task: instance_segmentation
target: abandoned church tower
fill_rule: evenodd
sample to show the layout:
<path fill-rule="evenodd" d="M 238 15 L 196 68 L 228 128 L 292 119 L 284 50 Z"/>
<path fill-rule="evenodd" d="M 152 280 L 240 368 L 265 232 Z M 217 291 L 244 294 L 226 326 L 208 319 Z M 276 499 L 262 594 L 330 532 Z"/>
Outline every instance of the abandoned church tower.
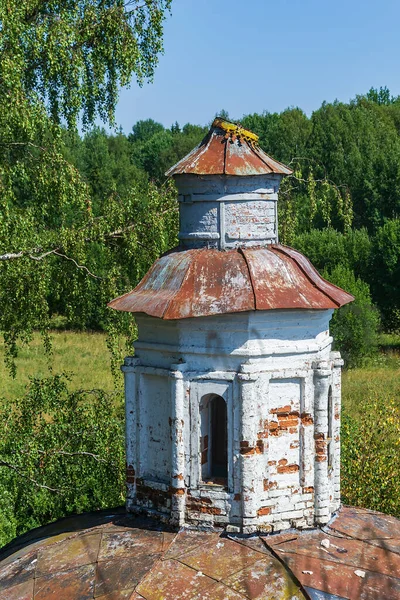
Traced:
<path fill-rule="evenodd" d="M 279 244 L 277 216 L 278 191 L 282 177 L 291 173 L 290 169 L 269 157 L 259 148 L 256 135 L 222 119 L 216 119 L 204 141 L 167 173 L 174 178 L 179 192 L 180 214 L 180 246 L 158 259 L 136 289 L 110 303 L 112 308 L 134 313 L 139 333 L 134 356 L 125 359 L 126 434 L 128 510 L 155 514 L 176 525 L 212 525 L 246 533 L 311 527 L 328 522 L 340 504 L 340 439 L 341 359 L 338 352 L 332 352 L 329 323 L 333 310 L 351 301 L 353 297 L 321 278 L 306 258 L 297 251 Z"/>

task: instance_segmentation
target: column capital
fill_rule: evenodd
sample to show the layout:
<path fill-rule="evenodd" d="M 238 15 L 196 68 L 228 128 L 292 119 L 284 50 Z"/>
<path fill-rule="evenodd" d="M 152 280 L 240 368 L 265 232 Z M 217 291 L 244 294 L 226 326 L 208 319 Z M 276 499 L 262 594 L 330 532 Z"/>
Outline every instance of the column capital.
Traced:
<path fill-rule="evenodd" d="M 314 375 L 319 378 L 324 378 L 329 377 L 332 373 L 331 367 L 328 361 L 322 360 L 321 361 L 317 361 L 313 362 L 312 367 L 314 371 Z"/>
<path fill-rule="evenodd" d="M 260 374 L 258 370 L 256 371 L 253 365 L 247 364 L 241 364 L 240 367 L 239 371 L 237 375 L 239 381 L 255 381 L 259 378 Z"/>
<path fill-rule="evenodd" d="M 170 367 L 169 376 L 174 379 L 183 379 L 184 375 L 183 375 L 187 368 L 187 364 L 185 363 L 174 363 L 176 364 L 171 364 Z"/>
<path fill-rule="evenodd" d="M 333 364 L 333 367 L 336 368 L 342 367 L 344 365 L 344 361 L 341 356 L 340 352 L 336 351 L 332 351 L 330 354 L 330 358 Z"/>
<path fill-rule="evenodd" d="M 121 367 L 121 371 L 125 373 L 134 372 L 136 368 L 140 363 L 140 359 L 133 356 L 129 356 L 124 358 L 124 363 Z"/>

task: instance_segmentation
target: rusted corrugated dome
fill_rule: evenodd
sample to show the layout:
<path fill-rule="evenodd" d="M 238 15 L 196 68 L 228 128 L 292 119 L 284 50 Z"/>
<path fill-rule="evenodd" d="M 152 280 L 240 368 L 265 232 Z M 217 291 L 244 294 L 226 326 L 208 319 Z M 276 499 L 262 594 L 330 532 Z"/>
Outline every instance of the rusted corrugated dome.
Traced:
<path fill-rule="evenodd" d="M 358 508 L 345 508 L 322 530 L 292 531 L 270 536 L 222 536 L 218 532 L 185 530 L 173 532 L 155 521 L 126 514 L 120 509 L 71 517 L 32 531 L 16 539 L 0 553 L 0 595 L 2 600 L 48 600 L 56 598 L 63 600 L 191 600 L 324 600 L 399 600 L 400 593 L 400 521 L 393 517 Z"/>
<path fill-rule="evenodd" d="M 300 253 L 288 247 L 280 245 L 271 245 L 267 247 L 242 248 L 222 252 L 215 249 L 196 249 L 170 252 L 158 259 L 144 278 L 134 290 L 110 302 L 109 306 L 114 309 L 135 313 L 142 313 L 167 320 L 258 310 L 285 309 L 335 309 L 352 301 L 353 296 L 323 279 L 308 260 Z"/>
<path fill-rule="evenodd" d="M 253 133 L 223 119 L 216 117 L 210 130 L 198 146 L 176 164 L 167 171 L 166 176 L 172 176 L 185 174 L 206 175 L 234 175 L 238 176 L 272 174 L 288 175 L 292 173 L 291 169 L 266 154 L 258 145 L 258 136 Z"/>

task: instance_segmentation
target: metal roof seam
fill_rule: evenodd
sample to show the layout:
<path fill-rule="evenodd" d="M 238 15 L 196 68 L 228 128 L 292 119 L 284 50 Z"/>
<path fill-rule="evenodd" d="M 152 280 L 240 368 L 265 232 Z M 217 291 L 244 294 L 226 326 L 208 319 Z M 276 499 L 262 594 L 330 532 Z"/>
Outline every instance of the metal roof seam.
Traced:
<path fill-rule="evenodd" d="M 225 139 L 224 148 L 223 170 L 223 174 L 227 175 L 226 174 L 226 170 L 227 154 L 227 145 L 228 141 L 229 140 Z"/>
<path fill-rule="evenodd" d="M 271 157 L 264 152 L 259 145 L 250 146 L 253 151 L 260 159 L 272 172 L 276 172 L 267 161 L 265 157 L 280 166 L 285 173 L 285 174 L 289 175 L 293 174 L 293 170 L 286 165 L 279 161 Z"/>
<path fill-rule="evenodd" d="M 254 298 L 254 311 L 258 310 L 257 303 L 257 299 L 254 282 L 251 270 L 246 256 L 241 246 L 238 249 L 238 253 L 242 256 L 246 265 L 247 270 L 249 274 L 249 278 Z"/>
<path fill-rule="evenodd" d="M 355 298 L 353 295 L 334 284 L 322 277 L 318 271 L 307 257 L 302 254 L 298 251 L 289 247 L 293 253 L 300 255 L 303 259 L 307 261 L 312 269 L 316 274 L 321 281 L 326 285 L 336 289 L 340 294 L 344 293 L 352 299 L 348 302 L 355 300 Z M 330 298 L 330 295 L 319 287 L 318 289 L 321 289 L 322 292 Z M 338 307 L 344 305 L 339 302 Z M 304 270 L 298 262 L 300 267 Z M 336 303 L 338 301 L 332 300 Z"/>
<path fill-rule="evenodd" d="M 299 262 L 293 257 L 289 253 L 285 252 L 284 247 L 280 246 L 279 249 L 275 244 L 274 249 L 288 257 L 302 272 L 313 286 L 332 301 L 339 309 L 341 306 L 340 302 L 333 297 L 319 286 L 318 286 L 316 282 L 312 280 L 308 274 Z M 318 273 L 319 278 L 330 285 L 334 285 L 322 278 L 320 274 Z M 336 288 L 339 289 L 341 288 Z"/>
<path fill-rule="evenodd" d="M 170 320 L 167 314 L 172 304 L 180 290 L 185 283 L 189 277 L 193 265 L 193 261 L 190 261 L 188 265 L 184 276 L 183 277 L 180 287 L 176 290 L 172 297 L 168 302 L 164 311 L 161 318 L 163 319 Z M 200 253 L 203 249 L 191 249 L 193 250 L 189 250 L 189 251 L 192 255 L 196 255 Z"/>
<path fill-rule="evenodd" d="M 270 172 L 274 172 L 274 170 L 271 166 L 264 158 L 260 152 L 258 151 L 258 147 L 252 147 L 253 152 L 258 156 L 261 161 L 265 164 L 270 171 Z"/>

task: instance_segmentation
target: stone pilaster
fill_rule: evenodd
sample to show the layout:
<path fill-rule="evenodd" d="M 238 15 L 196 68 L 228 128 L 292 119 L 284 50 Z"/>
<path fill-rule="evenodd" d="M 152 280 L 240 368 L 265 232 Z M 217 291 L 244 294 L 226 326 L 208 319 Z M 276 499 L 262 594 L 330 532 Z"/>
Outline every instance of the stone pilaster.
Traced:
<path fill-rule="evenodd" d="M 314 502 L 315 522 L 319 524 L 323 524 L 328 522 L 331 516 L 330 507 L 330 496 L 328 466 L 328 395 L 332 372 L 329 364 L 325 361 L 320 361 L 313 364 L 314 372 L 314 429 L 315 451 L 315 466 L 314 470 L 315 482 L 314 488 L 315 496 Z"/>
<path fill-rule="evenodd" d="M 172 439 L 171 472 L 171 490 L 172 494 L 171 505 L 171 522 L 176 525 L 181 526 L 185 523 L 185 504 L 186 500 L 185 481 L 185 459 L 184 436 L 184 401 L 185 393 L 183 372 L 186 366 L 178 363 L 171 366 L 170 376 L 171 380 L 171 435 Z"/>
<path fill-rule="evenodd" d="M 121 369 L 124 374 L 125 388 L 125 440 L 126 462 L 126 486 L 127 490 L 126 503 L 127 510 L 129 511 L 135 503 L 136 497 L 137 456 L 137 382 L 136 369 L 140 362 L 138 358 L 132 357 L 125 357 L 124 364 Z"/>
<path fill-rule="evenodd" d="M 246 372 L 246 365 L 242 365 L 238 378 L 240 387 L 240 461 L 242 513 L 243 533 L 251 533 L 257 530 L 257 512 L 260 506 L 263 478 L 261 473 L 259 456 L 263 451 L 263 441 L 258 439 L 259 414 L 256 385 L 259 373 Z"/>
<path fill-rule="evenodd" d="M 341 416 L 341 371 L 344 363 L 339 352 L 331 352 L 331 358 L 333 367 L 332 374 L 332 389 L 333 411 L 332 417 L 333 421 L 332 443 L 334 456 L 333 467 L 333 493 L 332 512 L 333 512 L 339 509 L 341 501 L 340 480 L 340 467 L 341 445 L 340 438 Z"/>

